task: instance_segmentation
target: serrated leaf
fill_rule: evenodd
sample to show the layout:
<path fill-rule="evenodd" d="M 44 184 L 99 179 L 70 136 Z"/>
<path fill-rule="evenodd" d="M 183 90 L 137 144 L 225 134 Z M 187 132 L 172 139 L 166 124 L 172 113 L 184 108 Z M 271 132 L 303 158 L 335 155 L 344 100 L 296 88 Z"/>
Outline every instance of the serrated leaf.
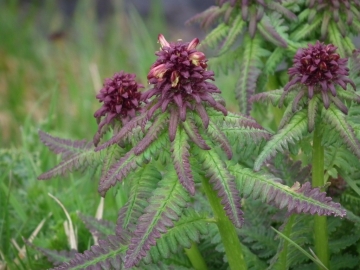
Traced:
<path fill-rule="evenodd" d="M 331 127 L 339 133 L 345 145 L 359 158 L 360 158 L 360 142 L 357 138 L 352 127 L 350 125 L 346 120 L 344 114 L 332 104 L 331 104 L 328 110 L 324 109 L 323 108 L 322 114 L 324 119 L 328 122 Z"/>
<path fill-rule="evenodd" d="M 307 182 L 301 186 L 297 181 L 292 187 L 281 184 L 281 179 L 266 173 L 258 173 L 246 168 L 242 168 L 240 165 L 228 167 L 232 174 L 236 176 L 236 180 L 238 188 L 245 196 L 251 196 L 255 199 L 259 198 L 266 203 L 271 203 L 281 209 L 287 207 L 288 212 L 293 213 L 305 213 L 323 215 L 331 215 L 343 217 L 346 215 L 346 211 L 342 209 L 339 203 L 333 202 L 331 198 L 326 196 L 326 192 L 321 192 L 319 188 L 311 188 L 310 182 Z"/>
<path fill-rule="evenodd" d="M 262 63 L 259 59 L 260 46 L 261 40 L 256 36 L 252 39 L 247 35 L 245 35 L 244 40 L 245 45 L 242 62 L 240 66 L 241 73 L 240 74 L 239 79 L 236 85 L 236 97 L 239 103 L 241 113 L 248 115 L 251 109 L 251 103 L 248 102 L 249 98 L 254 94 L 256 87 L 256 83 L 258 78 L 261 73 L 260 67 L 262 67 Z"/>
<path fill-rule="evenodd" d="M 64 139 L 52 136 L 40 130 L 38 131 L 40 139 L 50 150 L 56 154 L 61 154 L 64 159 L 71 156 L 75 154 L 84 152 L 84 150 L 88 150 L 93 148 L 92 142 L 89 142 L 85 140 L 74 140 Z"/>
<path fill-rule="evenodd" d="M 224 42 L 223 43 L 219 52 L 219 54 L 223 54 L 223 53 L 228 51 L 240 35 L 244 28 L 245 24 L 246 23 L 242 20 L 241 16 L 237 16 L 233 22 L 232 23 Z"/>
<path fill-rule="evenodd" d="M 127 245 L 124 245 L 125 240 L 119 236 L 110 236 L 103 240 L 99 240 L 99 245 L 95 245 L 90 248 L 91 249 L 86 251 L 82 254 L 78 253 L 74 255 L 76 256 L 67 263 L 63 264 L 57 267 L 52 270 L 70 270 L 93 269 L 105 270 L 116 269 L 123 269 L 123 260 L 124 254 L 127 248 Z"/>
<path fill-rule="evenodd" d="M 254 170 L 258 171 L 264 162 L 279 151 L 282 151 L 288 147 L 289 143 L 293 143 L 298 140 L 300 140 L 303 135 L 307 132 L 307 115 L 305 110 L 297 112 L 292 118 L 286 126 L 281 129 L 269 140 L 260 154 L 256 160 L 254 166 Z"/>
<path fill-rule="evenodd" d="M 114 234 L 115 228 L 115 224 L 112 222 L 106 220 L 98 219 L 97 218 L 79 213 L 78 215 L 85 225 L 90 232 L 94 235 L 100 239 L 103 239 L 110 235 Z"/>
<path fill-rule="evenodd" d="M 139 263 L 140 259 L 146 256 L 146 254 L 150 247 L 156 244 L 156 239 L 161 237 L 161 235 L 167 232 L 167 228 L 174 226 L 173 221 L 178 219 L 189 198 L 187 193 L 178 180 L 175 170 L 168 168 L 166 175 L 163 178 L 158 184 L 158 188 L 154 192 L 153 196 L 149 200 L 149 206 L 145 209 L 145 213 L 139 218 L 137 226 L 126 254 L 125 265 L 127 267 L 131 267 Z"/>
<path fill-rule="evenodd" d="M 148 199 L 151 197 L 152 193 L 156 188 L 158 182 L 162 178 L 161 174 L 155 167 L 149 164 L 140 169 L 132 175 L 132 179 L 131 183 L 130 194 L 126 203 L 120 210 L 117 221 L 116 228 L 116 235 L 122 235 L 124 231 L 133 232 L 135 229 L 136 223 L 138 219 L 144 212 L 144 210 L 148 204 Z"/>
<path fill-rule="evenodd" d="M 183 186 L 191 195 L 195 195 L 195 187 L 194 180 L 190 166 L 189 156 L 190 158 L 188 139 L 186 132 L 182 128 L 178 127 L 175 138 L 171 145 L 171 149 L 174 166 L 178 176 L 180 182 Z"/>
<path fill-rule="evenodd" d="M 84 149 L 83 152 L 75 154 L 65 159 L 56 166 L 48 171 L 44 173 L 39 176 L 38 177 L 39 180 L 44 180 L 49 179 L 58 175 L 64 175 L 69 172 L 76 170 L 82 167 L 86 167 L 94 163 L 96 164 L 100 158 L 101 153 L 100 152 L 96 152 L 91 148 L 87 148 L 89 149 Z"/>
<path fill-rule="evenodd" d="M 206 173 L 206 176 L 221 200 L 221 204 L 223 205 L 227 215 L 232 222 L 236 227 L 241 227 L 243 222 L 243 214 L 241 209 L 240 198 L 239 193 L 235 186 L 234 176 L 230 174 L 224 162 L 221 158 L 216 152 L 212 150 L 208 151 L 204 151 L 198 150 L 197 155 L 199 159 L 202 163 L 201 165 L 203 169 Z"/>

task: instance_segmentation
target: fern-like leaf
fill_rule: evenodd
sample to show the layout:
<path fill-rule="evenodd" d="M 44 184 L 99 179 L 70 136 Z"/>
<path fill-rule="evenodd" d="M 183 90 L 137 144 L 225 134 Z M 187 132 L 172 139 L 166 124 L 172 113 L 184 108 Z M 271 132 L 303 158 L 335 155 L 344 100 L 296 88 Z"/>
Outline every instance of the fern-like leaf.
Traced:
<path fill-rule="evenodd" d="M 69 251 L 65 250 L 59 251 L 46 249 L 39 247 L 36 246 L 26 239 L 24 239 L 24 240 L 26 244 L 27 245 L 43 254 L 47 258 L 49 262 L 53 263 L 54 267 L 60 265 L 69 261 L 74 257 L 77 252 L 77 251 L 73 249 Z"/>
<path fill-rule="evenodd" d="M 155 246 L 151 247 L 149 254 L 151 257 L 153 262 L 155 262 L 161 258 L 161 259 L 170 257 L 170 254 L 178 254 L 182 248 L 190 248 L 192 244 L 200 241 L 200 236 L 208 234 L 208 226 L 207 217 L 205 213 L 199 214 L 194 209 L 189 209 L 181 216 L 179 220 L 174 222 L 174 226 L 168 229 L 166 233 L 161 236 L 157 241 Z"/>
<path fill-rule="evenodd" d="M 69 270 L 92 269 L 106 270 L 115 269 L 124 269 L 123 264 L 123 260 L 127 245 L 126 246 L 127 239 L 123 237 L 111 235 L 104 240 L 99 240 L 99 245 L 95 245 L 90 248 L 90 250 L 85 251 L 83 254 L 79 253 L 75 254 L 74 258 L 68 262 L 61 265 L 52 270 Z"/>
<path fill-rule="evenodd" d="M 197 127 L 192 119 L 189 118 L 184 122 L 182 124 L 187 134 L 192 141 L 199 147 L 204 150 L 209 150 L 211 149 L 209 145 L 207 145 L 205 141 L 201 136 L 199 132 Z"/>
<path fill-rule="evenodd" d="M 130 172 L 136 169 L 146 162 L 153 158 L 168 141 L 167 132 L 163 132 L 146 150 L 139 155 L 135 155 L 133 149 L 128 152 L 116 163 L 111 167 L 105 176 L 100 179 L 98 190 L 101 195 L 104 196 L 109 188 L 115 185 L 117 181 L 121 182 Z"/>
<path fill-rule="evenodd" d="M 157 116 L 155 121 L 154 121 L 144 137 L 133 149 L 135 155 L 139 155 L 141 153 L 157 138 L 159 134 L 166 124 L 168 124 L 168 119 L 169 115 L 166 113 L 164 113 Z"/>
<path fill-rule="evenodd" d="M 270 174 L 262 174 L 256 173 L 249 169 L 238 166 L 231 166 L 229 169 L 233 175 L 235 175 L 238 188 L 246 197 L 252 195 L 253 198 L 259 198 L 266 203 L 270 203 L 281 209 L 287 207 L 289 213 L 306 213 L 322 215 L 331 215 L 343 217 L 346 215 L 345 210 L 341 208 L 340 204 L 333 202 L 331 198 L 326 196 L 326 192 L 321 192 L 319 188 L 311 188 L 310 182 L 307 182 L 301 186 L 297 181 L 292 187 L 281 184 L 281 179 L 278 178 Z"/>
<path fill-rule="evenodd" d="M 294 41 L 299 41 L 304 40 L 309 36 L 311 35 L 320 28 L 320 25 L 322 21 L 322 16 L 317 16 L 312 22 L 311 24 L 305 23 L 299 25 L 301 26 L 291 33 L 290 38 L 290 39 Z"/>
<path fill-rule="evenodd" d="M 136 223 L 138 219 L 144 212 L 144 210 L 148 204 L 147 200 L 151 197 L 153 190 L 155 190 L 158 182 L 161 178 L 161 174 L 155 167 L 149 164 L 142 168 L 132 175 L 130 194 L 128 199 L 125 205 L 121 209 L 118 216 L 116 227 L 116 235 L 122 235 L 124 231 L 133 232 L 135 229 Z"/>
<path fill-rule="evenodd" d="M 135 128 L 139 126 L 140 123 L 146 122 L 148 118 L 146 113 L 144 113 L 132 119 L 123 126 L 117 134 L 116 134 L 108 141 L 107 142 L 100 145 L 95 148 L 95 151 L 99 151 L 108 147 L 113 144 L 118 143 L 130 132 Z"/>
<path fill-rule="evenodd" d="M 189 155 L 190 157 L 189 149 L 190 147 L 188 143 L 188 138 L 186 133 L 182 128 L 178 128 L 176 136 L 174 141 L 172 142 L 171 149 L 174 166 L 178 176 L 180 182 L 183 186 L 191 195 L 195 195 L 195 188 L 194 181 L 192 173 L 190 166 Z"/>
<path fill-rule="evenodd" d="M 112 222 L 106 220 L 98 219 L 97 218 L 79 213 L 78 215 L 85 225 L 89 231 L 99 239 L 104 239 L 108 236 L 113 234 L 115 229 L 115 224 Z"/>
<path fill-rule="evenodd" d="M 277 106 L 282 95 L 283 91 L 283 89 L 277 89 L 279 90 L 275 90 L 267 92 L 257 94 L 250 97 L 249 102 L 259 102 L 257 101 L 270 103 L 274 106 Z"/>
<path fill-rule="evenodd" d="M 219 52 L 219 54 L 221 54 L 228 51 L 242 32 L 245 26 L 245 22 L 242 20 L 241 16 L 237 16 L 232 23 L 231 28 L 230 28 L 225 40 L 224 41 Z"/>
<path fill-rule="evenodd" d="M 254 94 L 256 87 L 256 83 L 258 78 L 261 73 L 260 69 L 262 66 L 261 62 L 259 59 L 262 50 L 260 46 L 261 41 L 259 37 L 255 36 L 252 40 L 247 34 L 244 38 L 244 42 L 245 46 L 244 51 L 244 57 L 241 64 L 240 68 L 241 72 L 236 87 L 236 97 L 239 101 L 241 113 L 248 115 L 251 109 L 251 103 L 248 102 L 248 99 Z"/>
<path fill-rule="evenodd" d="M 209 182 L 213 185 L 213 189 L 217 191 L 218 197 L 221 198 L 221 204 L 224 205 L 224 209 L 227 215 L 236 227 L 241 227 L 243 223 L 243 213 L 241 209 L 240 198 L 238 190 L 236 188 L 234 180 L 234 176 L 230 174 L 227 168 L 225 163 L 217 153 L 213 150 L 209 151 L 197 151 L 197 155 L 202 164 L 202 169 L 206 172 L 206 176 L 209 180 Z"/>
<path fill-rule="evenodd" d="M 287 47 L 287 42 L 281 37 L 272 24 L 269 17 L 265 16 L 263 16 L 262 20 L 258 23 L 257 28 L 264 38 L 277 46 L 285 48 Z"/>
<path fill-rule="evenodd" d="M 208 135 L 214 140 L 212 141 L 219 143 L 219 144 L 222 149 L 226 154 L 228 159 L 230 160 L 232 157 L 232 150 L 229 142 L 226 136 L 218 127 L 218 126 L 211 121 L 210 121 L 209 125 L 207 130 L 206 130 Z"/>
<path fill-rule="evenodd" d="M 65 174 L 74 170 L 80 169 L 82 167 L 86 167 L 92 164 L 96 164 L 100 158 L 101 153 L 99 152 L 94 152 L 93 148 L 86 148 L 84 149 L 79 149 L 79 152 L 68 157 L 61 162 L 56 166 L 48 171 L 44 173 L 39 176 L 38 177 L 39 180 L 44 180 L 49 179 L 58 175 L 65 175 Z"/>
<path fill-rule="evenodd" d="M 303 135 L 307 132 L 307 115 L 305 110 L 296 113 L 287 125 L 280 130 L 268 141 L 264 148 L 256 160 L 254 166 L 254 170 L 258 171 L 263 163 L 272 156 L 276 154 L 277 151 L 283 151 L 284 148 L 288 148 L 289 143 L 293 143 L 297 140 L 300 140 Z"/>
<path fill-rule="evenodd" d="M 174 227 L 173 221 L 178 220 L 184 206 L 186 206 L 186 202 L 189 200 L 189 196 L 178 180 L 176 173 L 173 169 L 167 168 L 169 169 L 163 179 L 158 183 L 158 187 L 154 192 L 153 196 L 149 200 L 149 206 L 145 209 L 145 213 L 139 218 L 136 230 L 134 231 L 134 235 L 131 240 L 126 256 L 125 265 L 127 267 L 131 267 L 139 263 L 140 259 L 146 256 L 146 252 L 150 249 L 150 247 L 156 244 L 156 239 L 161 237 L 161 234 L 166 233 L 168 227 Z"/>
<path fill-rule="evenodd" d="M 360 142 L 357 138 L 352 127 L 347 122 L 343 113 L 336 108 L 332 103 L 328 110 L 323 109 L 322 114 L 324 118 L 329 124 L 335 130 L 339 133 L 341 138 L 342 138 L 345 145 L 359 158 L 360 158 Z"/>
<path fill-rule="evenodd" d="M 89 142 L 85 140 L 76 141 L 67 139 L 57 138 L 59 137 L 54 137 L 40 130 L 39 131 L 39 135 L 40 139 L 50 150 L 56 154 L 61 154 L 63 159 L 65 159 L 75 154 L 81 153 L 85 150 L 93 149 L 92 148 L 92 142 Z"/>

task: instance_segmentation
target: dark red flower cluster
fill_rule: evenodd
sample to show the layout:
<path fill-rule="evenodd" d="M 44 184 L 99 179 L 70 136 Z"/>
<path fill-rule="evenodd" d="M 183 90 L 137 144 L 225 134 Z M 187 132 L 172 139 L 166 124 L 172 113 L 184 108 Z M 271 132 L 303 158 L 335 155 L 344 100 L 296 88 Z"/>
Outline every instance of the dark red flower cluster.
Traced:
<path fill-rule="evenodd" d="M 301 84 L 306 86 L 308 91 L 308 97 L 311 99 L 315 93 L 321 93 L 325 108 L 330 107 L 330 102 L 328 94 L 330 92 L 335 98 L 336 94 L 335 86 L 340 85 L 345 91 L 347 83 L 350 83 L 355 90 L 355 84 L 347 77 L 349 74 L 349 70 L 347 67 L 347 59 L 343 58 L 340 58 L 339 54 L 335 53 L 337 47 L 331 44 L 327 45 L 318 41 L 315 45 L 308 44 L 308 48 L 298 50 L 293 61 L 294 65 L 288 71 L 291 80 L 284 88 L 284 92 L 289 91 L 294 86 Z"/>
<path fill-rule="evenodd" d="M 101 133 L 101 129 L 106 125 L 111 124 L 115 120 L 121 121 L 124 125 L 130 118 L 135 117 L 135 114 L 139 109 L 141 93 L 139 92 L 139 88 L 143 88 L 143 85 L 135 82 L 135 74 L 130 74 L 122 71 L 117 73 L 111 78 L 106 79 L 103 87 L 100 92 L 96 97 L 102 103 L 102 107 L 95 112 L 94 116 L 97 120 L 99 125 L 98 129 L 98 133 Z"/>
<path fill-rule="evenodd" d="M 158 38 L 161 48 L 156 54 L 158 57 L 156 61 L 152 66 L 148 76 L 149 83 L 153 85 L 153 88 L 143 93 L 141 99 L 145 101 L 156 95 L 156 103 L 152 108 L 151 113 L 160 107 L 164 112 L 169 105 L 177 108 L 181 120 L 185 122 L 187 109 L 193 110 L 197 110 L 202 118 L 206 117 L 204 115 L 205 111 L 202 102 L 206 102 L 214 108 L 226 114 L 227 109 L 213 98 L 212 94 L 221 92 L 215 85 L 205 80 L 214 80 L 214 73 L 207 70 L 207 60 L 204 54 L 196 50 L 199 40 L 196 38 L 189 42 L 184 42 L 180 41 L 173 43 L 167 42 L 163 35 L 159 35 Z M 207 127 L 206 120 L 203 119 L 205 127 Z"/>

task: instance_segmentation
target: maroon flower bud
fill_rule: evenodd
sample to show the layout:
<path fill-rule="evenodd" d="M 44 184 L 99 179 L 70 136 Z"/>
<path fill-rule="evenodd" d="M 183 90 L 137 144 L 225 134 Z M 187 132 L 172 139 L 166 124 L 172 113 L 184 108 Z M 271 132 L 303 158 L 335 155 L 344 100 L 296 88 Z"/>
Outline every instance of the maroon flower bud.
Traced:
<path fill-rule="evenodd" d="M 137 90 L 144 86 L 135 82 L 135 74 L 129 74 L 122 71 L 121 72 L 114 74 L 114 76 L 105 80 L 104 85 L 100 92 L 96 97 L 99 101 L 103 103 L 101 108 L 96 111 L 94 115 L 99 125 L 98 128 L 98 133 L 102 133 L 102 128 L 106 125 L 110 124 L 117 120 L 123 123 L 127 122 L 131 118 L 135 116 L 135 114 L 139 109 L 141 93 Z"/>
<path fill-rule="evenodd" d="M 315 45 L 308 44 L 308 48 L 298 50 L 294 58 L 293 63 L 294 63 L 293 67 L 289 68 L 288 73 L 290 76 L 290 81 L 284 88 L 284 93 L 286 93 L 292 88 L 297 85 L 304 85 L 308 91 L 308 96 L 311 100 L 314 94 L 321 93 L 325 108 L 329 108 L 331 99 L 328 95 L 330 93 L 334 98 L 337 94 L 335 86 L 340 85 L 345 91 L 348 83 L 349 83 L 355 88 L 353 81 L 348 78 L 349 70 L 347 67 L 347 59 L 341 57 L 334 51 L 338 48 L 331 44 L 327 45 L 318 41 Z M 342 105 L 342 111 L 347 111 Z"/>
<path fill-rule="evenodd" d="M 170 106 L 178 109 L 178 114 L 181 120 L 185 122 L 187 109 L 194 110 L 201 110 L 202 103 L 205 102 L 216 109 L 222 111 L 225 115 L 227 111 L 223 105 L 215 101 L 212 94 L 221 92 L 214 84 L 207 82 L 207 80 L 214 80 L 214 72 L 206 70 L 207 64 L 207 60 L 205 54 L 196 50 L 199 40 L 196 38 L 189 42 L 184 42 L 180 41 L 173 43 L 168 43 L 161 33 L 158 38 L 161 48 L 156 54 L 158 57 L 147 76 L 149 83 L 153 85 L 153 88 L 142 94 L 142 100 L 146 100 L 154 96 L 157 104 L 152 108 L 161 108 L 163 112 Z"/>

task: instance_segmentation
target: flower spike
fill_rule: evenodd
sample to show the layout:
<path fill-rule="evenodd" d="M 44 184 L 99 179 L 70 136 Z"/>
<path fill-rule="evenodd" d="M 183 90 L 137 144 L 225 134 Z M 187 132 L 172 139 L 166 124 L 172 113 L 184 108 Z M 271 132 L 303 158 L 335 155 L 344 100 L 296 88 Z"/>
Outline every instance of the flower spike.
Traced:
<path fill-rule="evenodd" d="M 347 67 L 347 58 L 341 58 L 336 52 L 337 47 L 332 44 L 326 45 L 318 41 L 315 45 L 308 44 L 308 48 L 299 49 L 296 54 L 293 61 L 294 63 L 293 67 L 289 68 L 288 73 L 290 76 L 290 81 L 285 85 L 282 100 L 283 100 L 289 91 L 297 86 L 303 89 L 307 89 L 309 99 L 312 99 L 315 94 L 320 93 L 325 107 L 327 110 L 329 107 L 332 99 L 329 94 L 333 97 L 337 97 L 337 91 L 335 87 L 337 84 L 345 90 L 347 89 L 347 82 L 355 89 L 355 85 L 352 80 L 348 78 L 349 70 Z M 337 106 L 345 113 L 346 111 L 337 98 L 334 104 Z M 294 106 L 296 108 L 299 99 Z"/>
<path fill-rule="evenodd" d="M 105 80 L 104 86 L 96 96 L 99 101 L 103 103 L 101 108 L 96 111 L 94 115 L 99 125 L 97 133 L 94 138 L 94 144 L 97 145 L 101 137 L 107 130 L 103 130 L 104 126 L 114 125 L 116 120 L 117 120 L 124 124 L 134 117 L 136 112 L 140 109 L 140 98 L 141 94 L 138 90 L 139 88 L 143 88 L 143 85 L 135 82 L 135 74 L 131 74 L 121 71 L 121 72 L 114 74 L 114 76 Z"/>
<path fill-rule="evenodd" d="M 219 103 L 213 98 L 212 94 L 221 92 L 218 88 L 206 80 L 214 80 L 214 73 L 207 70 L 207 60 L 204 53 L 196 50 L 200 40 L 196 38 L 189 42 L 178 41 L 173 43 L 168 43 L 163 35 L 160 34 L 158 38 L 162 48 L 156 54 L 158 57 L 147 76 L 149 82 L 154 87 L 142 94 L 141 100 L 148 103 L 149 108 L 161 108 L 163 112 L 170 107 L 172 111 L 176 110 L 177 113 L 172 112 L 172 123 L 178 123 L 186 121 L 187 110 L 197 112 L 202 106 L 203 102 L 226 115 L 227 111 L 225 107 Z M 208 116 L 204 114 L 205 110 L 201 110 L 202 114 L 200 115 L 207 128 Z M 175 127 L 171 127 L 171 138 L 174 138 Z M 154 98 L 149 104 L 149 101 L 153 96 Z M 174 120 L 175 114 L 178 119 Z"/>

